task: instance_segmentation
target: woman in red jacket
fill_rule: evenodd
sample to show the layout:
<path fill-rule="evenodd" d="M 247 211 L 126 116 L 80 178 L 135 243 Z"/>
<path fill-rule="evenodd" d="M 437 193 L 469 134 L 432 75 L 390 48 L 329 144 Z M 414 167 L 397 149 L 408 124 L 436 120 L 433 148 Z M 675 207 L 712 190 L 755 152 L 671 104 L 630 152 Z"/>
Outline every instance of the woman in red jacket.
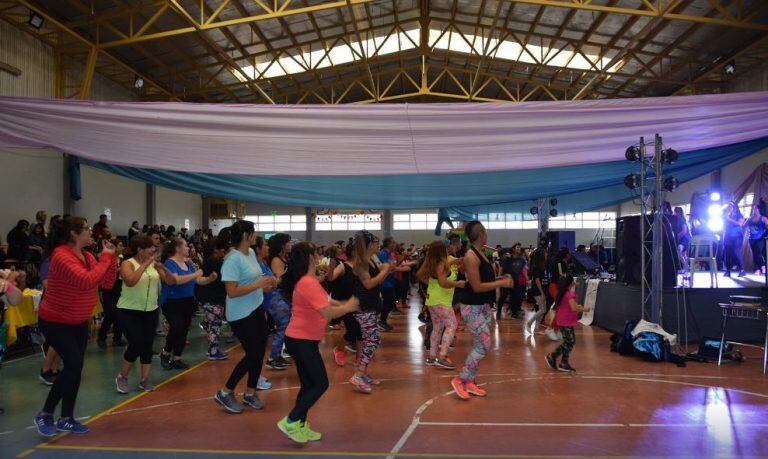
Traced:
<path fill-rule="evenodd" d="M 98 287 L 111 290 L 116 279 L 117 267 L 114 245 L 108 240 L 104 240 L 99 261 L 86 249 L 93 243 L 87 221 L 83 218 L 74 217 L 58 222 L 53 231 L 52 238 L 55 248 L 51 257 L 47 289 L 39 310 L 39 326 L 46 339 L 62 358 L 64 365 L 49 393 L 42 411 L 35 417 L 35 424 L 40 434 L 47 437 L 55 436 L 57 432 L 88 433 L 89 429 L 75 420 L 73 411 L 81 379 L 84 356 L 88 338 L 88 322 L 97 303 L 97 291 Z M 54 425 L 53 414 L 60 401 L 62 402 L 61 416 Z"/>

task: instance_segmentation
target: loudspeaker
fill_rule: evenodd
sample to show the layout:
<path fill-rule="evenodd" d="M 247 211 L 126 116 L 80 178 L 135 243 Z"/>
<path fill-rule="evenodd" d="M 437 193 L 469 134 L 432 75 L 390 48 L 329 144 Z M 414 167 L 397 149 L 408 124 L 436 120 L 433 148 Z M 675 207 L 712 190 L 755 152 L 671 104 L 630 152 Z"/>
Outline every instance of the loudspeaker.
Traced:
<path fill-rule="evenodd" d="M 577 252 L 573 252 L 572 256 L 574 264 L 574 274 L 580 275 L 587 274 L 594 274 L 598 272 L 600 267 L 594 259 L 590 255 L 582 253 Z"/>
<path fill-rule="evenodd" d="M 566 246 L 571 252 L 575 251 L 575 231 L 547 231 L 546 236 L 549 246 L 552 250 L 557 251 Z"/>
<path fill-rule="evenodd" d="M 626 283 L 639 285 L 642 279 L 641 268 L 641 246 L 640 215 L 617 218 L 616 239 L 616 254 L 618 259 L 616 271 L 617 281 Z M 662 239 L 663 266 L 662 277 L 662 286 L 667 287 L 675 287 L 677 283 L 677 271 L 679 264 L 679 257 L 677 253 L 677 243 L 674 230 L 678 225 L 676 216 L 667 215 L 663 224 Z M 651 279 L 651 257 L 646 257 L 646 270 L 648 278 Z M 652 231 L 648 231 L 646 239 L 649 249 L 652 239 Z M 653 223 L 653 216 L 649 221 Z"/>

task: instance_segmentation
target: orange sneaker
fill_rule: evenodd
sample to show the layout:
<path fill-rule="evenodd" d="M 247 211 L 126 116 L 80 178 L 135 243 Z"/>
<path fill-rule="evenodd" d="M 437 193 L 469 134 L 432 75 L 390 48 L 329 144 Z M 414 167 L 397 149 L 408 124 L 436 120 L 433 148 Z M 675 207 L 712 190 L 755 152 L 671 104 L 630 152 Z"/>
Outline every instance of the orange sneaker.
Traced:
<path fill-rule="evenodd" d="M 468 382 L 465 384 L 466 390 L 466 392 L 470 394 L 475 396 L 484 397 L 487 395 L 487 391 L 483 389 L 478 387 L 474 382 Z"/>
<path fill-rule="evenodd" d="M 467 400 L 470 398 L 468 393 L 464 386 L 464 384 L 458 376 L 451 379 L 451 385 L 454 391 L 459 398 L 463 400 Z"/>

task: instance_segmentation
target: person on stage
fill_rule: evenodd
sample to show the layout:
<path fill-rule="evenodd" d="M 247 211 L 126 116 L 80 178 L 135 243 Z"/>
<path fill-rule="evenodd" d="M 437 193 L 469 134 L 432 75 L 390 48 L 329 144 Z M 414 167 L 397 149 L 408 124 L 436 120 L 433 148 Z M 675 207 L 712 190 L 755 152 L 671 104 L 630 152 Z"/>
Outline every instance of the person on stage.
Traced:
<path fill-rule="evenodd" d="M 730 202 L 725 210 L 724 221 L 725 225 L 724 232 L 724 245 L 725 255 L 724 259 L 725 265 L 725 276 L 730 278 L 732 266 L 737 266 L 739 271 L 738 277 L 744 277 L 745 273 L 741 253 L 743 238 L 743 228 L 745 221 L 736 203 Z"/>

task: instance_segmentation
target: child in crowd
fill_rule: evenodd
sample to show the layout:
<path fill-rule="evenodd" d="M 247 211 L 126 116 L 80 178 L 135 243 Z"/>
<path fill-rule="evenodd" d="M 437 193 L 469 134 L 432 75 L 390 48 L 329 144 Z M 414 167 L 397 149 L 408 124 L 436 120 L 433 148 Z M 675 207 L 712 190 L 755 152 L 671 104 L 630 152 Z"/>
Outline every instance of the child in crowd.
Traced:
<path fill-rule="evenodd" d="M 576 284 L 572 275 L 566 275 L 560 277 L 558 281 L 558 294 L 556 300 L 556 317 L 555 322 L 560 328 L 563 338 L 562 344 L 551 354 L 547 354 L 546 359 L 547 364 L 553 369 L 565 372 L 573 372 L 577 371 L 569 364 L 569 358 L 575 344 L 575 334 L 574 327 L 578 321 L 578 312 L 589 312 L 591 309 L 577 303 L 577 296 L 575 290 Z M 562 356 L 561 362 L 558 364 L 556 360 Z"/>

